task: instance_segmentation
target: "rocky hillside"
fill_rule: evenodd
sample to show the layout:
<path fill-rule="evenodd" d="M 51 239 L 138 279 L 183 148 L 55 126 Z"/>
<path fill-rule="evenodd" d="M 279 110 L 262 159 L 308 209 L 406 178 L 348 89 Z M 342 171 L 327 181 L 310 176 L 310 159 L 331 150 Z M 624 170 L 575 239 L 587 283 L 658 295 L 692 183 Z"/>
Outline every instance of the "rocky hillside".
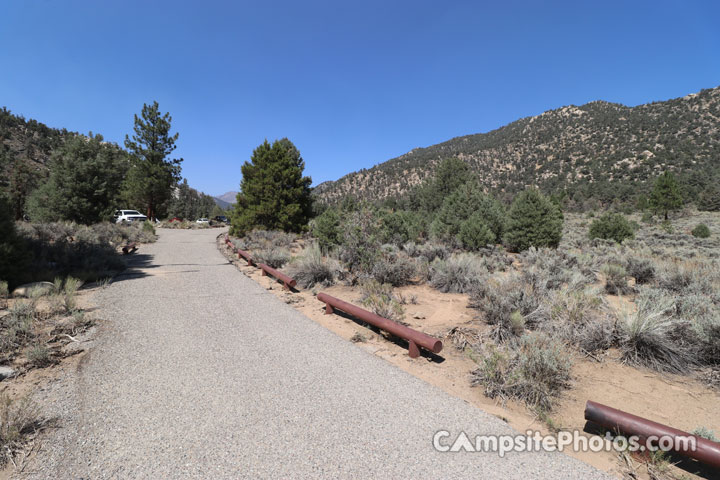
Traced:
<path fill-rule="evenodd" d="M 720 167 L 720 86 L 676 99 L 632 107 L 597 100 L 581 106 L 567 106 L 535 116 L 521 119 L 491 132 L 460 137 L 425 148 L 419 148 L 375 166 L 317 186 L 314 193 L 324 202 L 334 203 L 349 195 L 368 200 L 402 197 L 431 174 L 440 159 L 453 156 L 465 160 L 491 192 L 510 194 L 532 184 L 550 192 L 564 190 L 577 202 L 593 199 L 605 203 L 615 199 L 628 200 L 644 189 L 647 181 L 665 169 L 671 169 L 682 179 L 689 196 L 697 192 Z"/>
<path fill-rule="evenodd" d="M 32 119 L 28 120 L 21 116 L 12 114 L 8 109 L 3 107 L 0 111 L 0 179 L 5 178 L 9 175 L 14 162 L 19 161 L 24 163 L 31 169 L 43 170 L 53 150 L 59 147 L 68 135 L 77 135 L 75 133 L 48 127 L 44 124 Z"/>

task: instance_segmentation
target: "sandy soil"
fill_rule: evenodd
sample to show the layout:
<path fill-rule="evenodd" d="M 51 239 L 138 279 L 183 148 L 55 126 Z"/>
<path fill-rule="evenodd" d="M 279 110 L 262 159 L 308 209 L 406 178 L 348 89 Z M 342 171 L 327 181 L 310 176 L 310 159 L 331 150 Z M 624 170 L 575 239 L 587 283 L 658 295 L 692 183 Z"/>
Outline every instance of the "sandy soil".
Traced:
<path fill-rule="evenodd" d="M 270 277 L 262 276 L 259 269 L 247 266 L 245 260 L 237 261 L 220 237 L 218 246 L 242 272 L 315 321 L 347 340 L 360 335 L 365 339 L 354 344 L 465 401 L 501 418 L 518 431 L 535 430 L 550 434 L 553 429 L 582 431 L 585 424 L 584 415 L 585 401 L 592 400 L 662 423 L 688 431 L 701 426 L 720 432 L 720 392 L 709 389 L 693 379 L 629 367 L 619 362 L 619 353 L 612 350 L 600 358 L 586 358 L 576 354 L 572 373 L 572 387 L 564 393 L 549 420 L 539 418 L 524 405 L 513 401 L 504 403 L 484 396 L 481 387 L 471 387 L 470 374 L 477 367 L 469 352 L 456 349 L 447 335 L 452 328 L 463 327 L 470 330 L 480 328 L 473 320 L 474 311 L 468 308 L 468 295 L 442 293 L 425 285 L 406 286 L 395 290 L 407 299 L 416 299 L 417 303 L 405 305 L 405 321 L 410 327 L 442 339 L 445 346 L 438 359 L 424 356 L 412 360 L 408 355 L 406 347 L 396 344 L 352 319 L 339 315 L 325 315 L 324 304 L 314 297 L 321 291 L 354 304 L 359 304 L 360 294 L 359 289 L 342 285 L 291 292 L 284 290 L 282 285 Z M 621 477 L 628 476 L 628 465 L 617 454 L 565 451 L 570 455 L 596 467 Z M 673 467 L 670 473 L 683 478 L 706 478 Z M 638 478 L 649 478 L 640 461 L 634 463 L 637 468 L 634 473 Z M 619 306 L 625 302 L 617 298 L 607 298 L 611 304 Z"/>

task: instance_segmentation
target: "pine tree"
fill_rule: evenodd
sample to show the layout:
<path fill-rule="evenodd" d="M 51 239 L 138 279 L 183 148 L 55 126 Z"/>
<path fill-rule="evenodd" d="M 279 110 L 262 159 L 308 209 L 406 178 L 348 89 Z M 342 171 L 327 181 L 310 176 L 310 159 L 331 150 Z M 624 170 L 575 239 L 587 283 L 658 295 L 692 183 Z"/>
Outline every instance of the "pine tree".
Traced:
<path fill-rule="evenodd" d="M 0 232 L 3 232 L 0 236 L 0 281 L 7 281 L 11 288 L 26 280 L 27 271 L 27 267 L 31 257 L 29 251 L 22 238 L 17 234 L 11 207 L 4 196 L 0 194 Z"/>
<path fill-rule="evenodd" d="M 682 207 L 683 202 L 677 182 L 672 172 L 666 171 L 657 179 L 649 199 L 651 207 L 657 212 L 663 212 L 665 220 L 668 220 L 669 211 L 677 210 Z"/>
<path fill-rule="evenodd" d="M 508 221 L 506 227 L 505 241 L 511 251 L 523 251 L 533 246 L 537 248 L 544 247 L 556 248 L 561 240 L 563 221 L 562 213 L 556 205 L 536 189 L 532 188 L 521 192 L 514 200 L 508 214 Z"/>
<path fill-rule="evenodd" d="M 241 168 L 243 176 L 232 217 L 232 233 L 240 236 L 255 228 L 270 229 L 298 232 L 305 228 L 312 213 L 312 202 L 310 189 L 311 177 L 303 176 L 304 162 L 299 151 L 289 139 L 283 138 L 270 144 L 267 140 L 255 149 L 249 162 L 245 162 Z"/>
<path fill-rule="evenodd" d="M 50 172 L 48 181 L 32 193 L 28 201 L 28 211 L 33 221 L 50 221 L 67 220 L 88 224 L 110 219 L 113 210 L 117 209 L 124 176 L 129 164 L 128 155 L 117 146 L 104 143 L 101 135 L 87 137 L 79 136 L 70 139 L 55 151 L 49 163 Z"/>
<path fill-rule="evenodd" d="M 172 196 L 173 188 L 180 179 L 181 164 L 182 159 L 166 159 L 175 149 L 179 134 L 170 135 L 172 118 L 169 113 L 161 114 L 156 100 L 151 106 L 144 103 L 140 117 L 134 115 L 134 134 L 132 139 L 126 135 L 125 146 L 133 156 L 133 166 L 128 173 L 125 183 L 125 198 L 131 204 L 127 207 L 143 209 L 149 218 L 157 217 L 161 209 L 166 208 L 168 202 Z"/>
<path fill-rule="evenodd" d="M 18 157 L 14 160 L 10 177 L 8 194 L 13 214 L 15 220 L 21 220 L 25 211 L 26 203 L 29 196 L 35 187 L 40 173 L 31 168 L 27 161 L 23 160 Z"/>
<path fill-rule="evenodd" d="M 452 157 L 444 160 L 439 164 L 433 177 L 429 180 L 423 183 L 421 187 L 414 192 L 412 202 L 416 208 L 429 212 L 434 212 L 442 206 L 444 200 L 462 185 L 470 179 L 470 169 L 468 164 L 456 157 Z"/>
<path fill-rule="evenodd" d="M 504 213 L 500 204 L 489 195 L 484 194 L 480 185 L 474 181 L 463 184 L 444 200 L 430 228 L 433 236 L 442 241 L 451 241 L 457 237 L 464 222 L 474 215 L 474 222 L 483 221 L 494 237 L 489 243 L 501 238 L 504 230 Z M 470 230 L 477 230 L 479 226 L 466 225 L 466 238 L 469 238 Z"/>
<path fill-rule="evenodd" d="M 720 211 L 720 186 L 717 182 L 713 182 L 705 188 L 705 189 L 700 195 L 698 201 L 698 209 L 704 211 Z"/>

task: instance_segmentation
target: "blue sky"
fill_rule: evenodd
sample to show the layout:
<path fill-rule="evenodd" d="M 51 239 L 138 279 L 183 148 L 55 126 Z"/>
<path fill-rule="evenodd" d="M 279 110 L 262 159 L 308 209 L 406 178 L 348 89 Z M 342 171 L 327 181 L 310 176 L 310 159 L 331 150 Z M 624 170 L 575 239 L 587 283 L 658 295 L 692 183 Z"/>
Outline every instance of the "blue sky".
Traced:
<path fill-rule="evenodd" d="M 299 147 L 315 184 L 455 136 L 488 131 L 525 116 L 538 114 L 548 109 L 600 99 L 632 105 L 671 98 L 720 85 L 720 1 L 493 2 L 425 1 L 300 2 L 150 1 L 0 0 L 0 105 L 50 126 L 103 134 L 107 140 L 122 143 L 143 103 L 155 100 L 173 116 L 175 130 L 180 133 L 176 156 L 184 157 L 183 174 L 194 187 L 214 195 L 239 188 L 241 165 L 262 140 L 288 137 Z"/>

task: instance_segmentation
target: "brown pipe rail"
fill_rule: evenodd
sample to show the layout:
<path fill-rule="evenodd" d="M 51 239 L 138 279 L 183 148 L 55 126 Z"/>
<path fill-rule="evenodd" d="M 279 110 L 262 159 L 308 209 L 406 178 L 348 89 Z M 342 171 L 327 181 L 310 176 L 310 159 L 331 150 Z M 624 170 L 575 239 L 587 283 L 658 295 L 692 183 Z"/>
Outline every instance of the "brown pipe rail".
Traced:
<path fill-rule="evenodd" d="M 226 234 L 225 240 L 226 244 L 238 255 L 238 258 L 242 257 L 247 261 L 247 265 L 250 266 L 254 265 L 253 261 L 249 253 L 236 247 L 232 242 Z"/>
<path fill-rule="evenodd" d="M 695 437 L 694 447 L 686 442 L 678 441 L 673 441 L 673 451 L 720 470 L 720 443 L 711 441 L 695 435 L 637 416 L 613 408 L 599 403 L 587 400 L 584 419 L 601 426 L 628 435 L 640 437 L 645 440 L 651 437 L 658 438 L 667 436 L 676 439 L 680 437 Z"/>
<path fill-rule="evenodd" d="M 250 266 L 254 265 L 253 261 L 249 253 L 245 251 L 238 248 L 234 248 L 239 258 L 241 257 L 245 259 L 247 261 L 247 265 Z"/>
<path fill-rule="evenodd" d="M 393 321 L 331 296 L 320 292 L 317 296 L 318 300 L 326 304 L 326 309 L 325 314 L 331 314 L 335 308 L 377 327 L 390 333 L 395 336 L 406 340 L 409 344 L 408 354 L 412 358 L 416 358 L 421 354 L 418 347 L 422 347 L 427 350 L 436 354 L 442 350 L 442 341 L 421 332 L 412 329 Z"/>
<path fill-rule="evenodd" d="M 262 270 L 262 275 L 265 276 L 269 275 L 273 277 L 282 282 L 285 289 L 288 290 L 296 286 L 296 281 L 290 277 L 279 271 L 260 262 L 257 266 Z"/>

